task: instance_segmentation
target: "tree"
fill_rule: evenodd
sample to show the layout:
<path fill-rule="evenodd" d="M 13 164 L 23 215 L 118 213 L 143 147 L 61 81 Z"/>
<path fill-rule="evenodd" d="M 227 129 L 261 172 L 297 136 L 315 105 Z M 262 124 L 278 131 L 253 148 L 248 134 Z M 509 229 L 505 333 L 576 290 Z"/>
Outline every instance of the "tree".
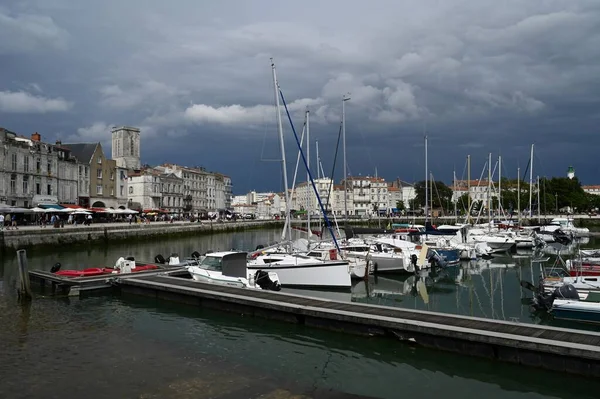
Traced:
<path fill-rule="evenodd" d="M 545 178 L 540 181 L 540 187 L 541 193 L 545 193 L 547 202 L 550 196 L 554 196 L 554 204 L 555 208 L 557 202 L 559 208 L 567 207 L 575 208 L 581 211 L 589 210 L 591 205 L 588 195 L 584 192 L 580 182 L 577 178 L 570 179 L 565 177 L 554 177 L 550 179 Z"/>
<path fill-rule="evenodd" d="M 400 200 L 396 202 L 396 207 L 398 211 L 404 211 L 405 209 L 404 201 L 402 200 Z"/>
<path fill-rule="evenodd" d="M 440 181 L 435 181 L 428 187 L 429 191 L 427 202 L 431 208 L 445 208 L 447 204 L 452 200 L 453 190 L 444 183 Z M 415 201 L 418 207 L 425 207 L 425 181 L 421 181 L 414 184 L 414 188 L 416 195 Z M 430 198 L 434 199 L 430 204 Z"/>
<path fill-rule="evenodd" d="M 464 193 L 458 198 L 457 203 L 457 208 L 459 211 L 464 210 L 466 213 L 469 207 L 469 195 L 468 193 Z"/>

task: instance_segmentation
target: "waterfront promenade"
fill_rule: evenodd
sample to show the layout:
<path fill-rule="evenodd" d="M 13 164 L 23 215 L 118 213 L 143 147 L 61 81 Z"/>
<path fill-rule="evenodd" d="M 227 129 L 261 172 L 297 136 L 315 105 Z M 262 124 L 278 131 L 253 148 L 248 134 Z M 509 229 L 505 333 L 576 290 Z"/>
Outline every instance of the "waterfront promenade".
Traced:
<path fill-rule="evenodd" d="M 94 223 L 90 225 L 76 225 L 64 224 L 64 227 L 42 226 L 37 225 L 27 226 L 20 226 L 16 229 L 4 229 L 0 234 L 0 251 L 23 249 L 35 246 L 69 245 L 90 242 L 102 242 L 138 240 L 162 236 L 178 236 L 200 234 L 205 234 L 263 228 L 275 228 L 283 225 L 283 221 L 275 220 L 250 220 L 248 221 L 229 221 L 225 222 L 211 221 L 190 222 L 186 221 L 138 223 L 119 222 L 115 223 Z"/>

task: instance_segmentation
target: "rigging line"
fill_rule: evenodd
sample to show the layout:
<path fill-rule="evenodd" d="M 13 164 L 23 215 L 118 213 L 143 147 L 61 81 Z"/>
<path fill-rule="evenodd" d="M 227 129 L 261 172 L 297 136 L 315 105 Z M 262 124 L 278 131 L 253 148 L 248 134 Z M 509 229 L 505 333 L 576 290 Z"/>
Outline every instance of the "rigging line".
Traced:
<path fill-rule="evenodd" d="M 291 188 L 291 192 L 289 197 L 290 205 L 293 203 L 293 198 L 296 193 L 296 183 L 298 168 L 299 167 L 300 153 L 298 153 L 292 184 Z M 300 141 L 300 145 L 303 145 L 305 132 L 306 130 L 306 116 L 305 119 L 303 127 Z"/>
<path fill-rule="evenodd" d="M 298 138 L 290 113 L 282 91 L 283 90 L 279 89 L 279 94 L 281 98 L 290 124 L 304 164 L 308 174 L 309 178 L 317 199 L 327 226 L 329 231 L 333 238 L 336 249 L 340 252 L 340 248 L 329 219 L 325 210 L 321 199 L 313 179 L 312 173 L 307 162 L 304 152 Z"/>

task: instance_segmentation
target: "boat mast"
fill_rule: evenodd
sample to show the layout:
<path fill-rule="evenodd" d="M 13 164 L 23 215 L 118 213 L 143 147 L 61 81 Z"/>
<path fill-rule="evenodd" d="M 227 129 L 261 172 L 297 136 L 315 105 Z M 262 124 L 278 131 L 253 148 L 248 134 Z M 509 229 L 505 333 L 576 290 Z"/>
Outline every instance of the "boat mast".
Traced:
<path fill-rule="evenodd" d="M 518 224 L 519 228 L 521 224 L 520 199 L 520 193 L 521 195 L 520 188 L 520 169 L 518 166 L 517 171 L 517 208 Z"/>
<path fill-rule="evenodd" d="M 457 202 L 458 198 L 456 195 L 456 172 L 454 169 L 453 174 L 453 179 L 454 185 L 453 183 L 454 201 L 454 209 L 455 219 L 455 223 L 458 224 L 457 206 Z"/>
<path fill-rule="evenodd" d="M 318 141 L 317 139 L 315 143 L 316 147 L 316 163 L 317 175 L 317 179 L 320 179 L 320 165 L 319 150 Z"/>
<path fill-rule="evenodd" d="M 426 134 L 424 138 L 425 142 L 425 195 L 425 223 L 427 226 L 428 216 L 428 181 L 429 177 L 428 170 L 428 138 Z"/>
<path fill-rule="evenodd" d="M 350 96 L 349 93 L 342 96 L 342 131 L 343 153 L 343 161 L 344 165 L 343 169 L 344 177 L 344 189 L 345 193 L 344 198 L 344 219 L 346 222 L 348 217 L 347 202 L 348 191 L 347 186 L 347 171 L 346 148 L 346 134 L 345 129 L 346 131 L 345 114 L 345 102 L 350 100 Z"/>
<path fill-rule="evenodd" d="M 311 229 L 311 225 L 310 221 L 313 203 L 312 199 L 312 195 L 309 191 L 310 173 L 307 167 L 307 181 L 306 190 L 308 203 L 307 216 L 307 225 L 308 237 L 310 238 L 312 234 Z M 307 107 L 305 114 L 306 124 L 307 143 L 306 141 L 307 154 L 306 155 L 307 165 L 310 165 L 310 132 L 309 125 L 310 127 L 309 118 L 310 113 Z"/>
<path fill-rule="evenodd" d="M 530 164 L 530 168 L 529 189 L 529 216 L 531 219 L 532 215 L 532 198 L 533 190 L 532 192 L 533 178 L 533 164 L 534 148 L 534 144 L 531 145 Z"/>
<path fill-rule="evenodd" d="M 502 168 L 502 158 L 499 154 L 498 161 L 499 180 L 498 187 L 498 210 L 499 214 L 503 214 L 502 210 L 502 206 L 501 197 L 502 199 L 501 192 L 501 180 L 502 172 L 501 174 Z"/>
<path fill-rule="evenodd" d="M 282 122 L 280 106 L 279 87 L 276 75 L 276 68 L 272 58 L 271 57 L 272 74 L 274 86 L 274 90 L 277 113 L 277 119 L 281 153 L 282 157 L 282 166 L 284 189 L 284 193 L 286 204 L 286 227 L 282 233 L 282 238 L 284 240 L 287 232 L 287 239 L 291 240 L 292 235 L 291 234 L 290 205 L 290 201 L 288 189 L 288 183 L 286 162 L 284 140 Z"/>
<path fill-rule="evenodd" d="M 538 224 L 541 222 L 540 217 L 540 210 L 541 212 L 540 205 L 540 180 L 538 175 L 537 178 L 537 200 L 538 204 L 537 208 L 538 218 Z"/>
<path fill-rule="evenodd" d="M 493 154 L 489 153 L 488 166 L 488 199 L 488 218 L 489 228 L 491 228 L 491 181 L 492 177 L 491 172 L 491 163 L 492 155 Z"/>
<path fill-rule="evenodd" d="M 471 198 L 470 194 L 471 180 L 471 167 L 470 162 L 471 160 L 470 155 L 467 155 L 467 181 L 468 205 L 467 209 L 468 215 L 467 223 L 470 223 L 471 219 Z"/>

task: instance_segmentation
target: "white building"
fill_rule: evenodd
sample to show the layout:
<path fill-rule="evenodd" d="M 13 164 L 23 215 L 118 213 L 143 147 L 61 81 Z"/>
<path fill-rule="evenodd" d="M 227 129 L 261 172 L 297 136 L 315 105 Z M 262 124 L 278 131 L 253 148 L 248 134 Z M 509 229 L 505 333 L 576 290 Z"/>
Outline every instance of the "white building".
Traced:
<path fill-rule="evenodd" d="M 31 138 L 22 137 L 13 132 L 0 128 L 0 140 L 3 144 L 0 154 L 0 203 L 23 207 L 30 207 L 45 203 L 75 203 L 77 199 L 77 162 L 71 155 L 69 150 L 58 145 L 54 145 L 41 142 L 41 136 L 37 133 L 32 134 Z"/>
<path fill-rule="evenodd" d="M 121 126 L 123 127 L 114 127 L 112 130 L 112 159 L 116 161 L 117 166 L 129 170 L 139 170 L 141 165 L 140 164 L 140 129 L 133 127 Z"/>
<path fill-rule="evenodd" d="M 470 195 L 471 201 L 483 202 L 484 206 L 487 206 L 488 196 L 489 191 L 487 178 L 484 180 L 470 180 Z M 467 180 L 458 180 L 449 188 L 453 188 L 452 202 L 456 201 L 463 195 L 469 192 L 469 185 Z M 497 197 L 497 187 L 496 182 L 492 181 L 491 188 L 492 186 L 491 195 L 492 198 Z"/>
<path fill-rule="evenodd" d="M 344 215 L 345 208 L 350 216 L 354 214 L 354 204 L 352 190 L 349 186 L 344 200 L 344 185 L 334 185 L 332 196 L 331 206 L 333 214 L 340 216 Z"/>
<path fill-rule="evenodd" d="M 583 191 L 589 194 L 600 195 L 600 185 L 585 185 L 587 186 L 582 186 Z"/>
<path fill-rule="evenodd" d="M 116 176 L 117 180 L 115 184 L 116 195 L 116 199 L 118 207 L 121 208 L 127 207 L 128 201 L 128 169 L 122 167 L 116 166 Z"/>
<path fill-rule="evenodd" d="M 172 173 L 167 174 L 162 174 L 159 176 L 161 187 L 161 209 L 165 210 L 169 213 L 182 215 L 184 211 L 184 198 L 183 179 Z"/>
<path fill-rule="evenodd" d="M 388 207 L 388 193 L 386 181 L 380 177 L 358 176 L 356 177 L 348 177 L 347 185 L 352 194 L 353 202 L 353 215 L 362 216 L 372 215 L 386 212 Z M 340 185 L 344 185 L 343 179 Z"/>
<path fill-rule="evenodd" d="M 207 182 L 209 173 L 203 168 L 193 168 L 172 164 L 164 164 L 153 169 L 165 174 L 173 174 L 182 179 L 183 187 L 183 212 L 195 217 L 208 213 Z"/>
<path fill-rule="evenodd" d="M 298 210 L 303 209 L 312 214 L 310 215 L 321 214 L 321 208 L 313 187 L 312 183 L 308 182 L 304 182 L 297 185 L 294 191 L 292 202 L 292 209 Z M 332 202 L 333 191 L 333 183 L 332 179 L 326 178 L 322 178 L 318 179 L 315 179 L 314 182 L 322 202 L 323 208 L 330 212 L 332 208 L 328 202 Z"/>
<path fill-rule="evenodd" d="M 138 172 L 130 173 L 128 177 L 128 198 L 129 208 L 143 210 L 159 210 L 161 206 L 161 201 L 162 197 L 161 190 L 160 172 L 150 169 L 145 169 Z"/>

